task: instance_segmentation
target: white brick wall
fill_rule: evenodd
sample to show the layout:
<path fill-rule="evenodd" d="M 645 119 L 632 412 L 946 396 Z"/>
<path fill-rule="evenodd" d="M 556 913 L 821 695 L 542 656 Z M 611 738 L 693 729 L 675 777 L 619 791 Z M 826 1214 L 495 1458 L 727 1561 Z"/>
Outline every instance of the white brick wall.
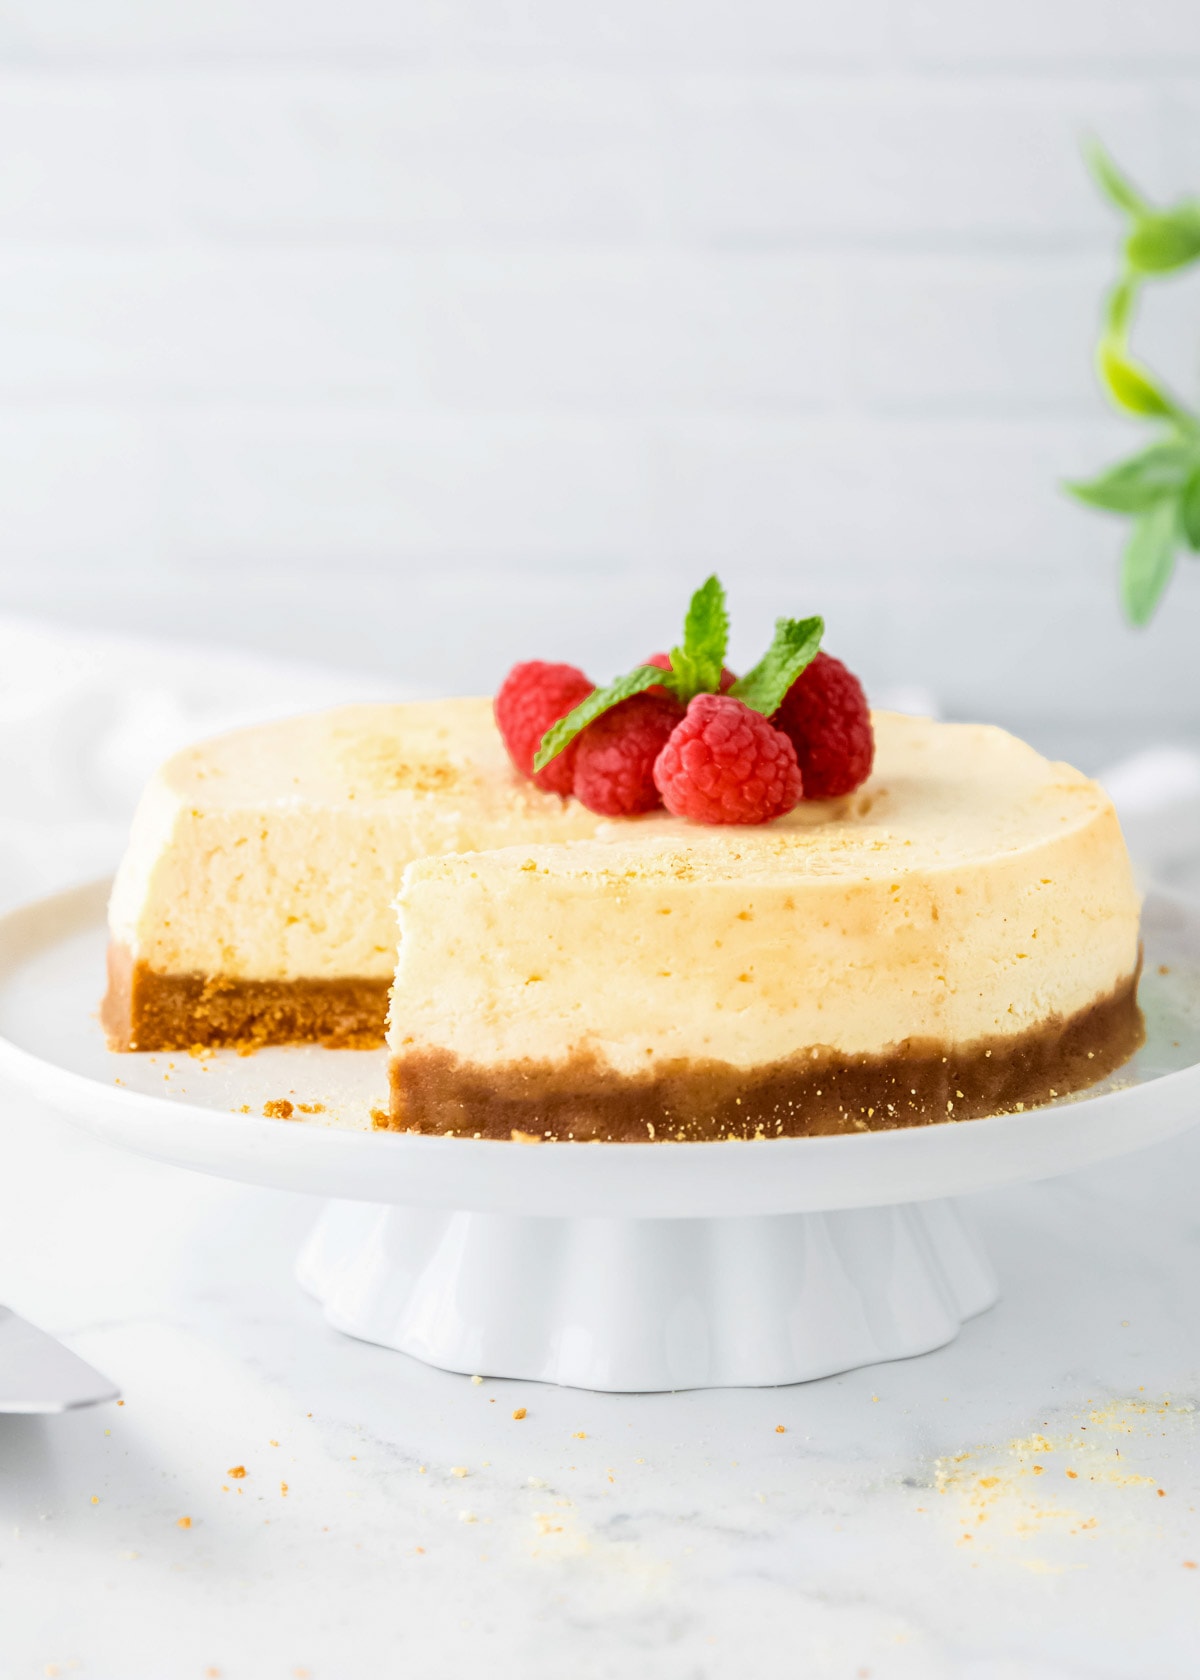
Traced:
<path fill-rule="evenodd" d="M 1113 573 L 1121 527 L 1072 507 L 1055 486 L 1129 444 L 1095 389 L 1089 358 L 1116 230 L 1078 162 L 1080 136 L 1097 131 L 1153 192 L 1200 191 L 1200 5 L 1187 0 L 702 0 L 188 0 L 0 0 L 0 604 L 87 622 L 207 636 L 404 674 L 430 687 L 484 687 L 516 655 L 568 653 L 602 674 L 666 640 L 689 585 L 717 565 L 731 586 L 743 659 L 778 610 L 826 609 L 832 637 L 877 687 L 914 678 L 940 691 L 951 712 L 1002 717 L 1066 751 L 1200 729 L 1200 568 L 1187 570 L 1151 632 L 1135 637 L 1118 619 Z M 1200 358 L 1200 286 L 1156 294 L 1141 330 L 1147 353 L 1193 395 Z"/>

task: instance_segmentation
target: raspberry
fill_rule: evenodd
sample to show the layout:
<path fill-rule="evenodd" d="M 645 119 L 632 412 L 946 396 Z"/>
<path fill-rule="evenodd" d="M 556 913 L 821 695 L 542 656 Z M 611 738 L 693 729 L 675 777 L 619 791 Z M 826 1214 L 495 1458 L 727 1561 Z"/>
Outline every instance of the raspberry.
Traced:
<path fill-rule="evenodd" d="M 802 782 L 792 742 L 766 719 L 732 697 L 706 694 L 695 697 L 654 764 L 654 778 L 669 812 L 707 824 L 758 824 L 791 811 L 802 795 Z"/>
<path fill-rule="evenodd" d="M 494 706 L 496 722 L 514 767 L 543 790 L 565 796 L 571 794 L 578 739 L 535 775 L 533 768 L 534 757 L 546 731 L 592 692 L 594 686 L 578 667 L 530 660 L 513 666 L 496 696 Z"/>
<path fill-rule="evenodd" d="M 658 652 L 649 656 L 643 663 L 670 672 L 673 668 L 668 653 Z M 736 675 L 723 666 L 720 681 L 720 692 L 725 693 L 736 680 Z M 648 691 L 653 694 L 665 694 L 667 690 L 656 687 Z"/>
<path fill-rule="evenodd" d="M 599 814 L 614 816 L 634 815 L 657 808 L 662 802 L 653 774 L 655 760 L 684 715 L 683 707 L 661 689 L 635 695 L 602 714 L 584 730 L 579 740 L 574 783 L 575 794 L 587 808 Z"/>
<path fill-rule="evenodd" d="M 772 722 L 791 739 L 801 771 L 806 801 L 840 797 L 855 790 L 868 777 L 873 763 L 874 741 L 869 709 L 861 684 L 842 662 L 820 651 L 791 686 Z"/>

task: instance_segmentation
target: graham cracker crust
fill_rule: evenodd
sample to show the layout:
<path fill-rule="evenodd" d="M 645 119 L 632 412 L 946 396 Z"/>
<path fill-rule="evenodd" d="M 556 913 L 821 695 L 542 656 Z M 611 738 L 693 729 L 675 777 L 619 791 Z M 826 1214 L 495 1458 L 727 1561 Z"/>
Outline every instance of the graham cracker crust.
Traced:
<path fill-rule="evenodd" d="M 390 1116 L 376 1120 L 394 1130 L 428 1134 L 524 1140 L 688 1141 L 853 1133 L 972 1119 L 1039 1105 L 1093 1085 L 1127 1061 L 1144 1041 L 1144 1023 L 1137 1001 L 1138 970 L 1107 997 L 1068 1019 L 1053 1019 L 1018 1037 L 992 1039 L 953 1049 L 932 1041 L 906 1041 L 886 1055 L 846 1058 L 813 1049 L 748 1071 L 722 1062 L 675 1061 L 641 1077 L 617 1075 L 590 1052 L 578 1052 L 563 1063 L 523 1062 L 499 1068 L 468 1064 L 441 1050 L 411 1050 L 392 1058 Z"/>
<path fill-rule="evenodd" d="M 260 980 L 189 974 L 160 974 L 133 959 L 127 946 L 113 942 L 108 949 L 108 989 L 99 1011 L 110 1049 L 118 1051 L 161 1051 L 224 1047 L 248 1048 L 314 1041 L 331 1048 L 378 1048 L 384 1041 L 390 981 L 372 978 Z"/>

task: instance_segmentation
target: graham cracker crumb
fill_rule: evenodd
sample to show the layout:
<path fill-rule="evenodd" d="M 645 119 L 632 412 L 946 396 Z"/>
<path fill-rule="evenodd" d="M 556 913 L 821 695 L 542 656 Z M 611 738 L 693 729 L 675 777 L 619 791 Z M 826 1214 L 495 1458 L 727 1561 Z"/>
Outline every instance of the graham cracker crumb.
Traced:
<path fill-rule="evenodd" d="M 273 1099 L 266 1102 L 263 1106 L 263 1116 L 269 1118 L 290 1119 L 294 1111 L 293 1105 L 288 1099 Z"/>
<path fill-rule="evenodd" d="M 232 1479 L 244 1479 L 247 1474 L 245 1467 L 241 1465 L 229 1468 L 226 1474 Z"/>
<path fill-rule="evenodd" d="M 190 1516 L 182 1516 L 177 1521 L 177 1526 L 182 1529 L 190 1529 L 192 1525 L 192 1520 Z"/>
<path fill-rule="evenodd" d="M 527 1409 L 523 1406 L 515 1409 L 512 1414 L 512 1418 L 519 1421 L 525 1419 L 527 1415 Z"/>

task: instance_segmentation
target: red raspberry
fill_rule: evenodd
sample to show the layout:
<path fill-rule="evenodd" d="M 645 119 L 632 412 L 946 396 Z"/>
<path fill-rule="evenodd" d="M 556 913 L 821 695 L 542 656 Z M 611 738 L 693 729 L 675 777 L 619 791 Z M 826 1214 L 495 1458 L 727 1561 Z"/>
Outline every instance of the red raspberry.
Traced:
<path fill-rule="evenodd" d="M 684 720 L 677 726 L 654 765 L 654 778 L 669 812 L 707 824 L 759 824 L 791 811 L 802 795 L 802 783 L 792 742 L 766 719 L 735 698 L 706 694 L 693 698 Z"/>
<path fill-rule="evenodd" d="M 685 713 L 681 705 L 660 689 L 635 695 L 602 714 L 580 735 L 575 766 L 574 792 L 587 808 L 601 815 L 631 816 L 657 808 L 662 802 L 653 774 L 655 760 Z"/>
<path fill-rule="evenodd" d="M 673 668 L 668 653 L 658 652 L 649 656 L 643 663 L 670 672 Z M 720 692 L 725 693 L 737 679 L 735 674 L 723 666 L 720 681 Z M 653 694 L 665 694 L 667 690 L 656 687 L 648 691 Z"/>
<path fill-rule="evenodd" d="M 592 692 L 594 686 L 581 670 L 570 665 L 531 661 L 514 665 L 495 697 L 495 720 L 515 768 L 543 790 L 566 796 L 572 792 L 574 765 L 578 738 L 538 773 L 533 772 L 533 759 L 546 731 Z"/>
<path fill-rule="evenodd" d="M 806 801 L 840 797 L 855 790 L 868 777 L 873 764 L 874 740 L 868 704 L 861 684 L 843 663 L 821 651 L 792 684 L 772 722 L 791 739 L 802 774 Z"/>

